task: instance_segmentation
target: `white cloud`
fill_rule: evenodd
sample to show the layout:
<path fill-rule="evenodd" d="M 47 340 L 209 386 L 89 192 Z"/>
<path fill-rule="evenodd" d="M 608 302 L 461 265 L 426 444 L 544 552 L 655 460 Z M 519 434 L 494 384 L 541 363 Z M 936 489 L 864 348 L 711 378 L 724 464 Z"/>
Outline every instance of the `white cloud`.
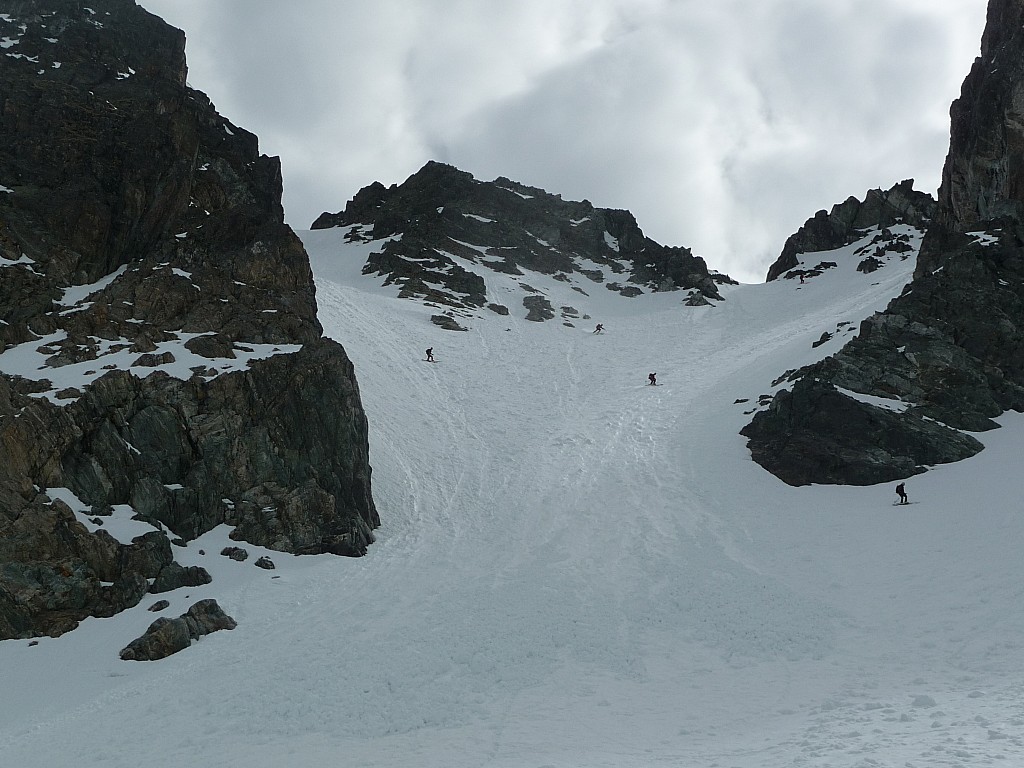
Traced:
<path fill-rule="evenodd" d="M 688 0 L 400 0 L 296 0 L 284 14 L 278 3 L 222 0 L 212 7 L 197 0 L 149 0 L 146 7 L 187 31 L 191 85 L 207 92 L 226 116 L 260 136 L 262 151 L 282 156 L 288 223 L 305 229 L 322 210 L 338 211 L 358 189 L 372 182 L 399 183 L 431 158 L 451 163 L 485 180 L 503 175 L 573 198 L 633 211 L 645 233 L 665 244 L 690 246 L 714 267 L 746 280 L 760 280 L 790 234 L 818 209 L 913 176 L 924 190 L 935 192 L 948 143 L 948 108 L 979 47 L 986 0 L 721 0 L 711 3 Z"/>

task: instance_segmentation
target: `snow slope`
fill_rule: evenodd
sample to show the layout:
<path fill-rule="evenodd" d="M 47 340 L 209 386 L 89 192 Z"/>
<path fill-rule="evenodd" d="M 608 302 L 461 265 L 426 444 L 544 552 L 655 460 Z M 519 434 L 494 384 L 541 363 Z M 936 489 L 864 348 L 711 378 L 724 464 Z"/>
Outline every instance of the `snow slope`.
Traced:
<path fill-rule="evenodd" d="M 1024 417 L 1007 414 L 1003 429 L 978 436 L 989 448 L 970 460 L 909 479 L 910 506 L 894 507 L 893 487 L 786 486 L 751 462 L 739 430 L 779 374 L 837 350 L 862 318 L 883 307 L 910 279 L 914 261 L 894 259 L 869 277 L 854 273 L 851 247 L 831 256 L 840 266 L 801 285 L 794 280 L 726 288 L 726 301 L 714 307 L 683 307 L 678 292 L 624 299 L 596 285 L 587 296 L 532 273 L 523 280 L 590 318 L 571 325 L 525 322 L 525 311 L 460 319 L 469 332 L 443 332 L 428 322 L 437 309 L 394 298 L 396 290 L 359 275 L 367 244 L 344 246 L 339 229 L 302 233 L 317 279 L 321 322 L 353 357 L 370 423 L 374 491 L 383 524 L 368 555 L 358 560 L 269 554 L 279 566 L 271 572 L 246 564 L 218 556 L 228 531 L 219 529 L 175 553 L 182 564 L 202 564 L 213 572 L 214 584 L 175 591 L 165 615 L 178 615 L 198 598 L 214 596 L 240 624 L 159 663 L 122 663 L 116 653 L 154 619 L 144 604 L 112 619 L 91 620 L 62 638 L 0 643 L 0 766 L 332 766 L 444 768 L 602 768 L 615 766 L 842 767 L 1024 765 L 1024 568 L 1018 458 L 1024 443 Z M 517 288 L 490 272 L 489 301 Z M 648 372 L 658 372 L 659 387 L 646 386 Z M 825 330 L 837 338 L 812 349 Z M 431 346 L 438 363 L 421 360 Z"/>

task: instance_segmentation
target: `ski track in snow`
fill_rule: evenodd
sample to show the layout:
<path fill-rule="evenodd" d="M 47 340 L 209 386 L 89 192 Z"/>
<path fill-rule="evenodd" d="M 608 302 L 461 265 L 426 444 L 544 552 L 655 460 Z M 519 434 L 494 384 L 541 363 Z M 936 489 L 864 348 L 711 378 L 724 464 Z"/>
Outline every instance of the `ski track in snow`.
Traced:
<path fill-rule="evenodd" d="M 778 375 L 838 350 L 848 335 L 811 349 L 820 334 L 883 308 L 909 279 L 914 263 L 894 261 L 868 278 L 843 267 L 797 286 L 794 281 L 726 288 L 727 300 L 713 308 L 684 308 L 677 293 L 625 300 L 596 285 L 587 298 L 532 273 L 524 280 L 548 293 L 554 306 L 576 305 L 608 330 L 524 322 L 524 309 L 506 298 L 514 315 L 463 318 L 468 332 L 442 332 L 428 321 L 437 310 L 393 298 L 395 291 L 357 274 L 369 244 L 350 245 L 342 259 L 337 232 L 303 232 L 317 280 L 321 322 L 353 359 L 369 421 L 374 493 L 383 524 L 366 558 L 293 557 L 252 547 L 248 564 L 216 555 L 229 540 L 223 527 L 174 552 L 180 563 L 210 568 L 214 584 L 169 593 L 175 617 L 200 597 L 215 596 L 240 626 L 204 638 L 187 651 L 156 663 L 121 663 L 116 653 L 155 618 L 143 605 L 108 620 L 91 619 L 63 638 L 0 643 L 0 766 L 173 766 L 215 754 L 217 766 L 416 766 L 420 768 L 599 768 L 625 766 L 789 767 L 963 766 L 1024 764 L 1024 625 L 1018 467 L 1024 418 L 1009 413 L 1003 429 L 980 436 L 993 450 L 907 481 L 915 506 L 894 509 L 892 487 L 786 487 L 751 462 L 739 431 Z M 250 562 L 269 553 L 279 569 L 255 573 Z M 495 299 L 512 289 L 494 276 Z M 437 364 L 422 362 L 423 350 L 433 346 Z"/>

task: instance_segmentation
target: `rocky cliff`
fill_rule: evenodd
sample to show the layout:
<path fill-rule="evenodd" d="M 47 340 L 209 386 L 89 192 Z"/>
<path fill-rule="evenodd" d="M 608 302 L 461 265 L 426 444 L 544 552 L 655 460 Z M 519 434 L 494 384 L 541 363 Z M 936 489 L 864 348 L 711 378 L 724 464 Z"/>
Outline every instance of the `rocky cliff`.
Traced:
<path fill-rule="evenodd" d="M 400 185 L 373 184 L 359 191 L 342 212 L 322 214 L 312 225 L 313 230 L 345 226 L 349 241 L 379 241 L 362 272 L 384 277 L 384 283 L 399 286 L 401 296 L 435 304 L 455 313 L 468 312 L 489 305 L 482 270 L 518 277 L 534 272 L 570 284 L 583 293 L 596 288 L 614 291 L 627 297 L 653 291 L 689 289 L 688 299 L 697 304 L 721 299 L 716 283 L 729 281 L 729 277 L 709 272 L 704 260 L 682 247 L 665 247 L 646 237 L 628 211 L 595 208 L 590 202 L 563 201 L 559 196 L 503 178 L 485 183 L 449 165 L 430 162 Z M 556 316 L 541 292 L 526 285 L 521 298 L 532 319 L 540 321 Z M 509 307 L 491 305 L 491 309 L 507 314 Z"/>
<path fill-rule="evenodd" d="M 793 387 L 778 393 L 768 410 L 755 416 L 744 431 L 754 459 L 788 483 L 875 483 L 926 471 L 927 465 L 966 458 L 982 448 L 969 433 L 995 428 L 992 419 L 1007 410 L 1024 410 L 1024 188 L 1024 0 L 990 0 L 981 53 L 951 109 L 951 141 L 935 216 L 923 241 L 913 281 L 885 311 L 863 322 L 858 336 L 836 355 L 788 377 Z M 897 410 L 876 407 L 842 391 L 880 396 L 900 406 Z"/>
<path fill-rule="evenodd" d="M 924 230 L 935 215 L 936 202 L 930 195 L 913 189 L 913 179 L 902 181 L 886 191 L 875 189 L 868 191 L 863 201 L 851 196 L 844 202 L 833 206 L 831 211 L 820 210 L 786 241 L 780 256 L 768 270 L 767 280 L 772 281 L 798 266 L 799 255 L 832 250 L 850 244 L 861 238 L 866 231 L 872 228 L 886 229 L 900 223 Z"/>
<path fill-rule="evenodd" d="M 362 554 L 378 521 L 370 491 L 366 422 L 351 364 L 340 346 L 321 337 L 311 273 L 302 244 L 283 222 L 280 163 L 259 153 L 256 137 L 220 116 L 205 96 L 185 85 L 184 35 L 127 0 L 97 0 L 87 6 L 63 0 L 8 0 L 0 17 L 0 350 L 0 639 L 66 631 L 87 615 L 107 616 L 137 602 L 173 560 L 172 540 L 192 538 L 224 522 L 235 527 L 233 536 L 294 553 Z M 151 524 L 151 533 L 123 542 L 104 529 L 114 509 Z"/>
<path fill-rule="evenodd" d="M 979 226 L 1004 218 L 1018 222 L 1024 220 L 1024 81 L 1024 5 L 1018 0 L 990 0 L 981 45 L 981 52 L 964 82 L 960 96 L 951 107 L 951 146 L 945 162 L 939 196 L 939 224 L 948 232 L 962 232 L 984 228 Z M 925 262 L 922 273 L 930 268 Z"/>

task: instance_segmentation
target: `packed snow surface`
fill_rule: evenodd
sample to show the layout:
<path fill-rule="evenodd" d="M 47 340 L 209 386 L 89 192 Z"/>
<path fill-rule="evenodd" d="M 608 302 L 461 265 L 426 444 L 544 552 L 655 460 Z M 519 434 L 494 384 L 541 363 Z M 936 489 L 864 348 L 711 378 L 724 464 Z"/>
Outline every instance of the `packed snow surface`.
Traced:
<path fill-rule="evenodd" d="M 0 642 L 0 766 L 210 766 L 225 768 L 332 766 L 435 768 L 818 767 L 1024 765 L 1024 567 L 1019 461 L 1024 443 L 1024 417 L 1008 414 L 1001 429 L 978 435 L 988 448 L 975 457 L 907 480 L 911 505 L 895 506 L 894 482 L 872 487 L 786 486 L 752 462 L 739 431 L 780 374 L 834 352 L 909 281 L 914 261 L 894 259 L 869 277 L 855 272 L 852 251 L 830 255 L 840 266 L 800 285 L 795 279 L 729 288 L 715 307 L 685 307 L 679 292 L 624 299 L 595 283 L 586 296 L 534 273 L 522 279 L 588 319 L 530 323 L 518 301 L 507 301 L 513 314 L 460 317 L 468 332 L 442 332 L 428 321 L 440 309 L 394 298 L 398 288 L 359 274 L 366 252 L 346 251 L 339 230 L 303 233 L 316 275 L 321 322 L 353 358 L 369 422 L 374 494 L 383 524 L 366 558 L 294 557 L 249 546 L 250 560 L 239 563 L 218 554 L 229 541 L 224 526 L 175 551 L 179 563 L 209 568 L 214 583 L 152 597 L 113 619 L 91 619 L 64 637 Z M 239 624 L 159 662 L 120 662 L 117 653 L 158 615 L 177 616 L 202 597 L 214 597 Z M 489 275 L 489 302 L 516 295 L 513 276 Z M 278 565 L 272 572 L 251 566 L 264 553 Z M 159 596 L 172 602 L 160 615 L 145 610 Z"/>

